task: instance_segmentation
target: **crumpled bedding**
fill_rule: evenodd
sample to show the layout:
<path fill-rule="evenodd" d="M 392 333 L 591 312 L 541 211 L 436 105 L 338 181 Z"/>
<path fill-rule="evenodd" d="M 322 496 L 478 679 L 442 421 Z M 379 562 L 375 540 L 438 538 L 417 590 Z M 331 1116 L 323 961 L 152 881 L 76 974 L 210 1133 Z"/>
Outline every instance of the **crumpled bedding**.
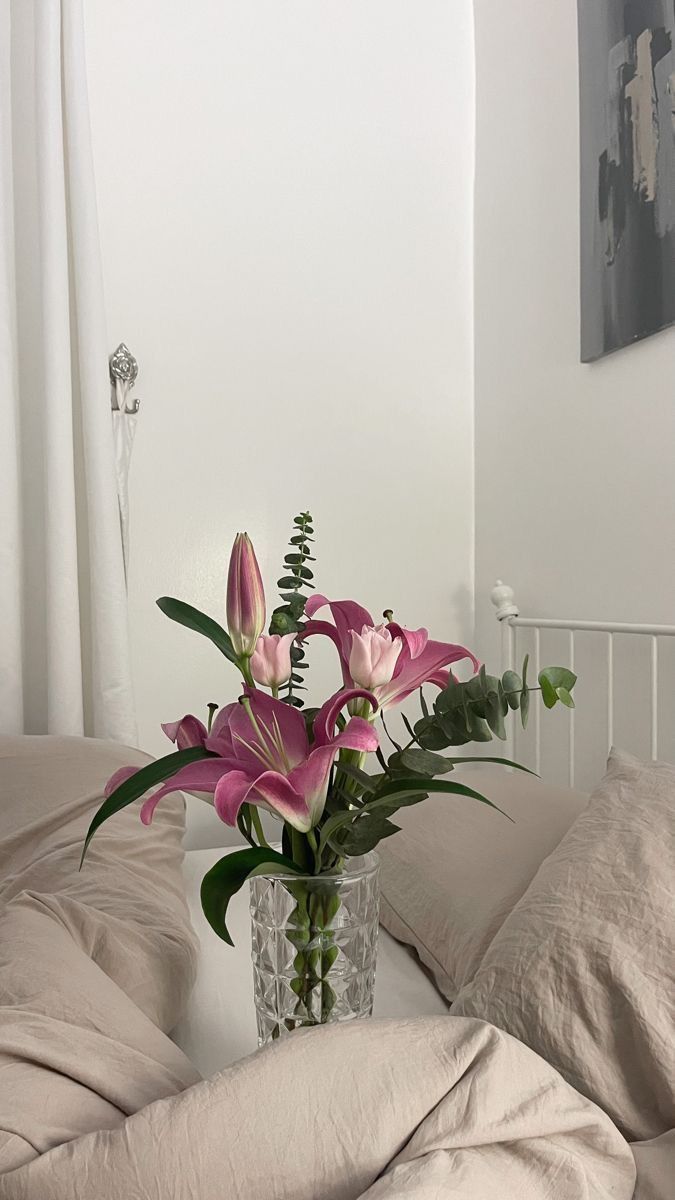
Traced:
<path fill-rule="evenodd" d="M 360 1022 L 299 1033 L 172 1097 L 144 1108 L 118 1127 L 72 1140 L 0 1179 L 1 1200 L 148 1200 L 357 1200 L 401 1200 L 451 1196 L 469 1200 L 494 1200 L 499 1197 L 540 1200 L 631 1200 L 635 1171 L 630 1151 L 607 1117 L 582 1098 L 529 1049 L 485 1023 L 466 1018 L 440 1017 L 406 1021 Z"/>
<path fill-rule="evenodd" d="M 103 780 L 131 755 L 123 748 L 75 739 L 0 739 L 0 850 L 0 1200 L 295 1200 L 401 1200 L 451 1196 L 476 1200 L 517 1197 L 521 1200 L 631 1200 L 635 1179 L 634 1156 L 609 1119 L 523 1044 L 479 1019 L 446 1017 L 350 1024 L 300 1032 L 203 1082 L 166 1033 L 177 1019 L 192 981 L 196 952 L 180 881 L 182 802 L 167 802 L 148 831 L 139 826 L 136 811 L 122 812 L 98 833 L 83 872 L 76 872 L 82 836 L 98 801 Z"/>

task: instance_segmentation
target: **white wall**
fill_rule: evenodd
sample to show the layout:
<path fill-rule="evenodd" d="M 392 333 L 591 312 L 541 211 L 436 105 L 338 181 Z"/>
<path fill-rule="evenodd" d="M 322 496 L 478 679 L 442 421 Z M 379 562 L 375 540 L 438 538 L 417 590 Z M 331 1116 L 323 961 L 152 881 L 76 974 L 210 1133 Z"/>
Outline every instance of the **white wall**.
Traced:
<path fill-rule="evenodd" d="M 499 638 L 488 596 L 496 577 L 506 578 L 516 588 L 522 611 L 544 615 L 674 623 L 675 614 L 675 329 L 591 365 L 579 363 L 579 156 L 576 0 L 512 0 L 507 4 L 476 0 L 477 110 L 475 268 L 476 438 L 476 606 L 478 651 L 495 659 Z"/>
<path fill-rule="evenodd" d="M 157 724 L 231 695 L 235 680 L 231 667 L 195 635 L 170 625 L 153 604 L 159 594 L 176 594 L 223 619 L 226 560 L 235 530 L 252 533 L 269 584 L 277 578 L 292 516 L 306 506 L 315 514 L 319 555 L 317 582 L 329 596 L 355 595 L 376 613 L 391 605 L 408 625 L 427 624 L 439 637 L 471 636 L 473 563 L 472 322 L 473 25 L 470 0 L 428 0 L 422 13 L 415 0 L 192 0 L 86 0 L 92 122 L 111 348 L 123 338 L 139 359 L 142 406 L 131 480 L 132 552 L 130 591 L 134 673 L 142 745 L 155 752 L 167 748 Z M 320 681 L 328 684 L 328 657 Z"/>

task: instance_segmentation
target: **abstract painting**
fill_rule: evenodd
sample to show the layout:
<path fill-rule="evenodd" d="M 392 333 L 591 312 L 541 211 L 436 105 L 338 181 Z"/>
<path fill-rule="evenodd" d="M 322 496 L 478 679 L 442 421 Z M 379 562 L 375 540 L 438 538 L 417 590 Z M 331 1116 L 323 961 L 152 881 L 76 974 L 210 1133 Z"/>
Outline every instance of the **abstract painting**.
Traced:
<path fill-rule="evenodd" d="M 579 0 L 581 132 L 581 357 L 586 363 L 675 323 L 675 0 Z"/>

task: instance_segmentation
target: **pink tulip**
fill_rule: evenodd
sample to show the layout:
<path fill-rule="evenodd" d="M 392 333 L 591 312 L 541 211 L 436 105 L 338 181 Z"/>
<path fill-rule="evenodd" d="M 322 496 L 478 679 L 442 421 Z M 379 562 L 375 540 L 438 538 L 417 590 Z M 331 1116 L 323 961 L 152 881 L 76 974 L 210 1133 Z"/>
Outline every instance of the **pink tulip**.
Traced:
<path fill-rule="evenodd" d="M 253 653 L 258 639 L 265 625 L 265 598 L 262 580 L 252 543 L 246 533 L 236 535 L 230 559 L 227 586 L 227 619 L 228 629 L 234 650 L 239 658 L 249 658 Z"/>
<path fill-rule="evenodd" d="M 360 634 L 354 630 L 350 630 L 351 648 L 349 659 L 349 673 L 355 684 L 371 691 L 390 682 L 403 646 L 402 638 L 398 637 L 393 638 L 388 629 L 383 625 L 375 627 L 364 625 Z"/>
<path fill-rule="evenodd" d="M 250 667 L 253 678 L 259 685 L 275 689 L 284 684 L 290 679 L 292 668 L 290 651 L 296 636 L 295 633 L 281 635 L 261 635 L 258 639 L 250 663 Z"/>
<path fill-rule="evenodd" d="M 448 680 L 447 665 L 468 657 L 477 671 L 479 663 L 471 651 L 461 645 L 432 641 L 426 629 L 410 630 L 390 621 L 386 628 L 395 643 L 399 638 L 402 644 L 390 680 L 372 688 L 382 711 L 399 703 L 425 683 L 433 683 L 443 688 Z M 383 627 L 376 627 L 369 612 L 354 601 L 329 601 L 324 595 L 313 595 L 306 604 L 305 613 L 310 618 L 322 607 L 329 605 L 334 622 L 311 619 L 304 626 L 299 640 L 318 634 L 328 636 L 336 646 L 340 658 L 345 688 L 353 687 L 355 682 L 351 669 L 351 657 L 354 644 L 352 634 L 364 637 L 364 627 L 376 633 Z"/>

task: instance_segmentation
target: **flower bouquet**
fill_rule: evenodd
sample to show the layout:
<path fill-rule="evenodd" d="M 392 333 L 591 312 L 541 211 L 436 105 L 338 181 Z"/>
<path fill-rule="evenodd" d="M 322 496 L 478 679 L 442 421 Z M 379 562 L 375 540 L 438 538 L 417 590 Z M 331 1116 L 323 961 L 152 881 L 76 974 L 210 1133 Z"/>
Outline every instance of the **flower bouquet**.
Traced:
<path fill-rule="evenodd" d="M 399 830 L 393 818 L 399 808 L 423 802 L 431 792 L 463 797 L 495 807 L 485 795 L 449 777 L 459 762 L 486 761 L 518 767 L 507 758 L 445 756 L 448 748 L 505 737 L 505 718 L 516 710 L 526 725 L 531 690 L 541 691 L 545 706 L 573 705 L 574 674 L 563 668 L 545 668 L 532 690 L 527 683 L 527 657 L 520 674 L 489 675 L 466 646 L 431 640 L 425 628 L 407 629 L 388 608 L 379 624 L 356 601 L 331 601 L 313 591 L 312 518 L 306 511 L 296 518 L 279 585 L 282 603 L 273 611 L 267 635 L 265 593 L 253 546 L 246 534 L 237 534 L 231 555 L 227 586 L 227 629 L 185 602 L 164 596 L 157 604 L 169 618 L 209 638 L 242 675 L 241 695 L 223 707 L 209 703 L 206 722 L 191 714 L 161 727 L 177 749 L 143 768 L 121 768 L 107 783 L 104 801 L 90 824 L 82 857 L 100 824 L 142 796 L 141 821 L 148 825 L 161 798 L 180 789 L 206 795 L 225 824 L 238 828 L 246 846 L 225 855 L 205 875 L 200 892 L 204 913 L 214 932 L 232 945 L 226 915 L 231 897 L 250 879 L 256 1009 L 261 1042 L 301 1026 L 370 1014 L 372 1007 L 378 910 L 376 845 Z M 320 708 L 305 708 L 306 644 L 315 636 L 330 638 L 337 652 L 342 682 Z M 403 745 L 388 735 L 386 713 L 417 692 L 421 713 L 414 723 L 401 711 L 407 737 Z M 270 845 L 260 814 L 263 809 L 280 822 L 277 845 Z M 475 673 L 460 682 L 449 666 L 467 659 Z M 432 701 L 425 696 L 426 684 L 437 689 Z M 333 620 L 315 618 L 325 608 Z"/>

